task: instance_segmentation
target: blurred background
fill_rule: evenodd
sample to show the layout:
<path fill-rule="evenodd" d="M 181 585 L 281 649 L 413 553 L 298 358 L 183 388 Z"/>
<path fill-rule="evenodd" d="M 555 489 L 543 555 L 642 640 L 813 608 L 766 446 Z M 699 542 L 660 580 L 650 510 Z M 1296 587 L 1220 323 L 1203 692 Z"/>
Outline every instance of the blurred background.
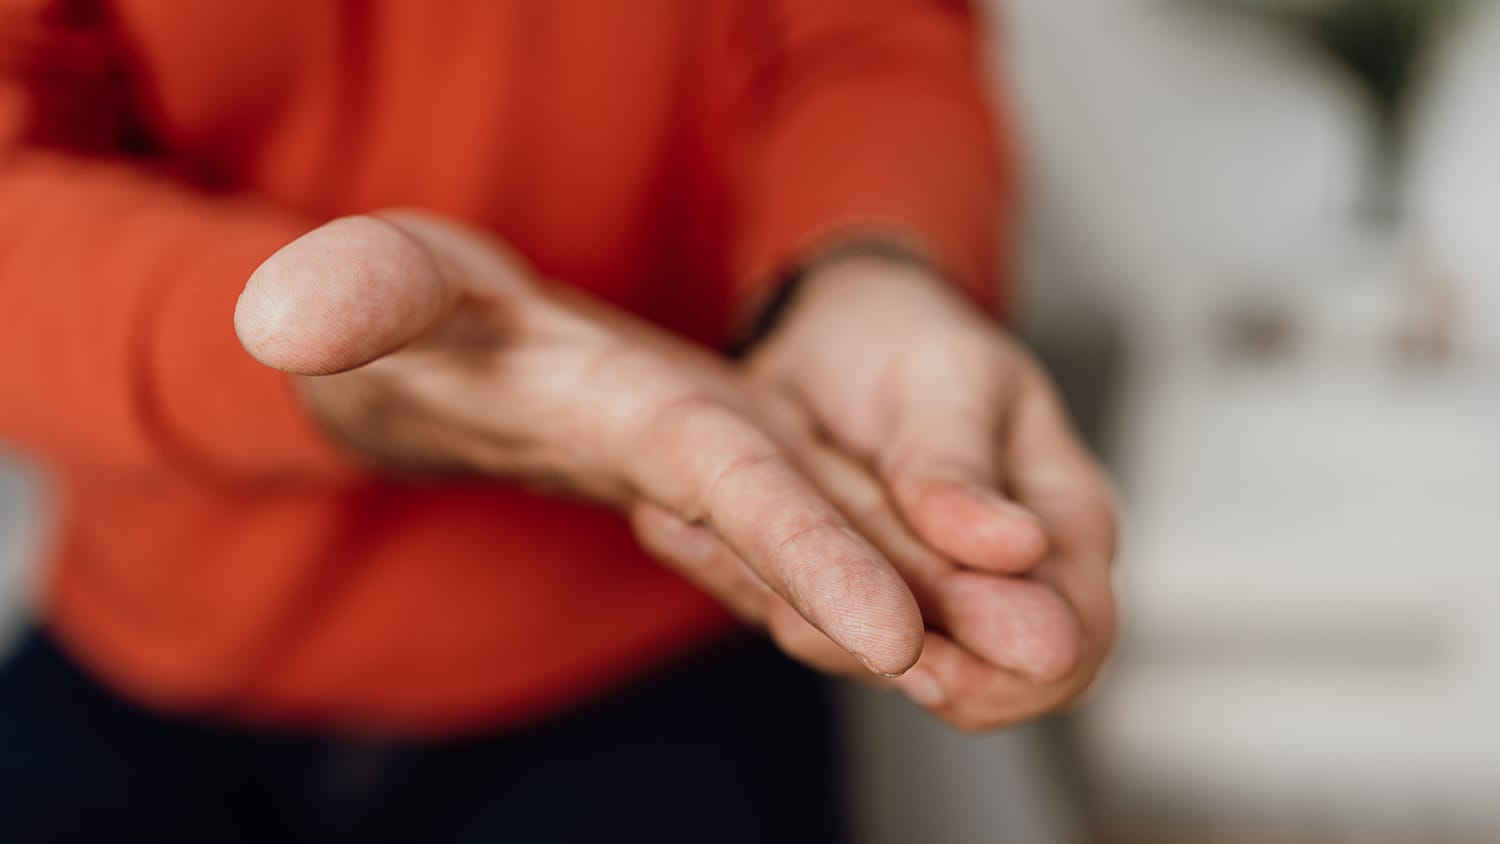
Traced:
<path fill-rule="evenodd" d="M 1074 716 L 981 739 L 952 734 L 896 698 L 849 690 L 849 741 L 859 839 L 876 844 L 1011 841 L 1029 844 L 1274 844 L 1500 842 L 1500 435 L 1500 5 L 1473 0 L 989 0 L 1005 23 L 996 29 L 995 76 L 1005 75 L 1029 154 L 1023 330 L 1061 380 L 1086 430 L 1116 473 L 1130 527 L 1118 574 L 1127 612 L 1125 646 L 1094 698 Z M 13 457 L 0 461 L 0 629 L 15 629 L 26 576 L 47 521 L 35 497 L 43 480 Z"/>
<path fill-rule="evenodd" d="M 1074 718 L 975 742 L 925 724 L 898 702 L 856 695 L 862 805 L 866 841 L 979 841 L 1216 844 L 1220 842 L 1500 842 L 1500 356 L 1500 8 L 1483 0 L 997 0 L 989 5 L 1005 19 L 995 58 L 1010 77 L 1016 115 L 1031 155 L 1024 330 L 1054 369 L 1118 480 L 1129 525 L 1118 578 L 1127 611 L 1123 649 L 1095 697 Z"/>

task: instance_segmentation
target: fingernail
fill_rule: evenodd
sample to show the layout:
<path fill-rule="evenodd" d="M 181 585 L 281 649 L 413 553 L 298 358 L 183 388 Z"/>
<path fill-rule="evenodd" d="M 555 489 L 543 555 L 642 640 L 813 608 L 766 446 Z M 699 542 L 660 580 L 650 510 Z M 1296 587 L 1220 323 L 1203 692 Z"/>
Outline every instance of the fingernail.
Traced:
<path fill-rule="evenodd" d="M 855 652 L 851 652 L 854 657 L 869 671 L 873 674 L 882 678 L 889 679 L 895 679 L 904 676 L 904 673 L 890 673 L 879 670 L 873 664 L 867 657 L 862 654 Z"/>
<path fill-rule="evenodd" d="M 973 486 L 969 488 L 969 493 L 978 500 L 991 508 L 1011 516 L 1034 520 L 1038 517 L 1029 509 L 1005 497 L 996 490 L 987 487 Z"/>
<path fill-rule="evenodd" d="M 918 704 L 925 707 L 933 707 L 942 702 L 944 695 L 941 686 L 930 670 L 924 667 L 918 666 L 908 671 L 901 681 L 901 687 L 908 697 Z"/>

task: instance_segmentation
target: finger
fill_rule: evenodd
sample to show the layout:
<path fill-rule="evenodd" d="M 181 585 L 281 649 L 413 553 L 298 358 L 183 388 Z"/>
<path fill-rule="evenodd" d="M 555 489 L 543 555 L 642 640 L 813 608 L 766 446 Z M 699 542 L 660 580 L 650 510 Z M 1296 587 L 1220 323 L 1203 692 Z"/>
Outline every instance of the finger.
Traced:
<path fill-rule="evenodd" d="M 795 660 L 825 674 L 864 682 L 881 683 L 886 678 L 878 678 L 847 651 L 810 623 L 796 610 L 778 596 L 766 603 L 766 621 L 767 631 L 780 650 Z"/>
<path fill-rule="evenodd" d="M 933 586 L 947 622 L 944 627 L 958 640 L 990 664 L 1039 684 L 1059 683 L 1070 677 L 1080 664 L 1081 634 L 1073 609 L 1052 587 L 1029 579 L 974 572 L 957 572 L 939 579 Z"/>
<path fill-rule="evenodd" d="M 749 573 L 737 556 L 708 529 L 685 523 L 669 512 L 649 501 L 641 501 L 630 508 L 629 521 L 637 540 L 655 558 L 722 603 L 744 622 L 757 626 L 766 625 L 766 604 L 773 593 Z"/>
<path fill-rule="evenodd" d="M 1111 482 L 1072 427 L 1059 397 L 1043 375 L 1036 371 L 1018 410 L 1009 448 L 1012 457 L 1008 482 L 1020 500 L 1042 517 L 1052 534 L 1054 553 L 1034 572 L 1037 580 L 1051 585 L 1072 606 L 1083 633 L 1082 661 L 1089 675 L 1095 672 L 1116 637 L 1117 617 L 1110 569 L 1117 549 L 1117 521 Z"/>
<path fill-rule="evenodd" d="M 844 517 L 805 480 L 767 435 L 740 415 L 717 401 L 690 397 L 668 400 L 640 418 L 622 445 L 625 473 L 645 495 L 691 522 L 702 522 L 736 552 L 765 583 L 822 632 L 876 673 L 896 676 L 910 667 L 921 653 L 923 625 L 911 591 L 881 554 L 852 528 Z"/>
<path fill-rule="evenodd" d="M 658 559 L 723 603 L 744 621 L 765 628 L 782 651 L 803 664 L 828 674 L 862 680 L 873 676 L 854 657 L 814 627 L 793 608 L 759 581 L 740 559 L 709 530 L 682 522 L 669 512 L 649 502 L 642 502 L 631 508 L 631 524 L 643 546 Z"/>
<path fill-rule="evenodd" d="M 1022 723 L 1063 707 L 1078 695 L 1082 687 L 1075 681 L 1059 684 L 1040 684 L 990 665 L 941 633 L 929 633 L 922 659 L 905 675 L 891 682 L 914 701 L 953 726 L 968 731 L 990 730 Z"/>
<path fill-rule="evenodd" d="M 822 444 L 807 444 L 799 456 L 801 464 L 823 492 L 886 555 L 911 588 L 926 621 L 946 631 L 987 663 L 1045 682 L 1058 682 L 1068 676 L 1077 666 L 1080 632 L 1071 610 L 1050 587 L 1030 580 L 954 567 L 915 537 L 901 520 L 881 486 L 864 469 L 839 452 Z"/>
<path fill-rule="evenodd" d="M 352 369 L 399 349 L 433 328 L 451 308 L 459 294 L 457 286 L 429 246 L 396 223 L 372 215 L 339 218 L 295 240 L 269 258 L 252 275 L 236 306 L 235 327 L 242 344 L 256 359 L 276 369 L 302 375 L 324 375 Z"/>
<path fill-rule="evenodd" d="M 897 421 L 877 457 L 878 469 L 890 487 L 900 509 L 922 539 L 958 563 L 977 568 L 1018 574 L 1032 568 L 1046 552 L 1047 537 L 1036 515 L 1001 494 L 1003 473 L 998 450 L 1012 398 L 1001 384 L 988 389 L 975 385 L 971 372 L 954 372 L 950 365 L 922 368 L 919 361 L 912 363 L 918 375 L 907 379 L 909 394 L 903 395 Z M 976 355 L 987 370 L 994 364 Z"/>

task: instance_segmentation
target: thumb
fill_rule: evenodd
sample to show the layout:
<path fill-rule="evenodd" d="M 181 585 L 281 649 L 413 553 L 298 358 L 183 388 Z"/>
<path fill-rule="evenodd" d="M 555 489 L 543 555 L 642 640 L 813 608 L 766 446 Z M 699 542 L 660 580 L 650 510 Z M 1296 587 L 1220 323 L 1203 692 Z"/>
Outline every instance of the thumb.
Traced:
<path fill-rule="evenodd" d="M 293 241 L 266 260 L 251 276 L 237 303 L 234 327 L 243 346 L 256 360 L 276 369 L 300 375 L 328 375 L 361 366 L 405 346 L 439 324 L 461 294 L 440 254 L 418 230 L 391 219 L 364 215 L 338 218 Z"/>
<path fill-rule="evenodd" d="M 1004 412 L 1000 402 L 985 402 L 980 408 L 929 396 L 929 400 L 913 401 L 879 454 L 880 471 L 903 516 L 924 542 L 962 565 L 1013 574 L 1025 573 L 1037 564 L 1047 551 L 1047 539 L 1042 523 L 1034 513 L 1004 496 L 1002 489 L 1001 421 Z"/>

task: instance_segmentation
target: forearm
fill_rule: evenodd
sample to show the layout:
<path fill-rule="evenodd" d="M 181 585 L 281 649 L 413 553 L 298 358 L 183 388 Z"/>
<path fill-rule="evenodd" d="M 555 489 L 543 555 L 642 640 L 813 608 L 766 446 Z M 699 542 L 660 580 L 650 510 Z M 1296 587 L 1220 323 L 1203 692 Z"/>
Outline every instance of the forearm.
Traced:
<path fill-rule="evenodd" d="M 777 284 L 818 256 L 851 244 L 877 242 L 923 261 L 987 306 L 995 302 L 1014 209 L 1016 181 L 1008 134 L 982 75 L 976 13 L 964 3 L 945 0 L 901 0 L 864 4 L 803 0 L 783 5 L 785 20 L 768 19 L 766 38 L 744 41 L 776 48 L 742 49 L 738 60 L 749 67 L 743 80 L 776 79 L 775 84 L 747 84 L 725 95 L 739 103 L 732 195 L 736 213 L 732 261 L 743 314 L 759 311 Z"/>
<path fill-rule="evenodd" d="M 0 300 L 7 330 L 0 337 L 0 436 L 51 460 L 119 471 L 149 471 L 169 468 L 235 478 L 262 479 L 342 471 L 342 461 L 306 418 L 286 376 L 257 365 L 238 345 L 231 322 L 236 297 L 257 264 L 311 225 L 303 216 L 250 199 L 208 196 L 129 164 L 16 145 L 0 166 Z"/>

